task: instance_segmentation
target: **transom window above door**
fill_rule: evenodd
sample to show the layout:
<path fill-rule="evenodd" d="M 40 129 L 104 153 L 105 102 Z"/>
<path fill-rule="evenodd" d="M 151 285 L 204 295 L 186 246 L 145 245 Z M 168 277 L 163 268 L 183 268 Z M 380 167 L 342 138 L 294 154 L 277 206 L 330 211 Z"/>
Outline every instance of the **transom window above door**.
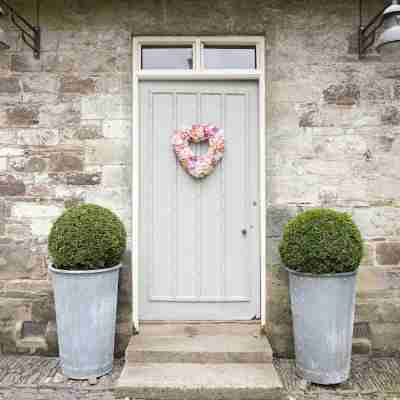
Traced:
<path fill-rule="evenodd" d="M 236 71 L 256 72 L 260 70 L 263 63 L 263 43 L 259 37 L 227 37 L 223 38 L 207 37 L 194 38 L 188 37 L 142 37 L 136 39 L 135 60 L 137 71 L 178 71 L 182 72 L 219 71 L 226 70 L 231 72 Z"/>
<path fill-rule="evenodd" d="M 145 45 L 141 47 L 141 69 L 180 69 L 189 70 L 193 69 L 193 50 L 191 46 L 163 46 Z"/>

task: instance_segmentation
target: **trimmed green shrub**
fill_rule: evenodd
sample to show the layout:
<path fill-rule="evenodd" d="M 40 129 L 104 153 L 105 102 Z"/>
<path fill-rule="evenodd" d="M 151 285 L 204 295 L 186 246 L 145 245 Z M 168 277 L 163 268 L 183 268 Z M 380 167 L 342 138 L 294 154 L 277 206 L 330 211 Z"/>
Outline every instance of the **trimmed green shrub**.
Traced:
<path fill-rule="evenodd" d="M 55 222 L 49 235 L 48 248 L 54 267 L 59 269 L 78 270 L 90 270 L 95 269 L 108 268 L 119 264 L 126 247 L 126 231 L 121 221 L 114 213 L 107 209 L 93 204 L 83 204 L 66 210 Z"/>
<path fill-rule="evenodd" d="M 349 214 L 327 209 L 313 209 L 302 213 L 290 221 L 285 227 L 282 240 L 279 249 L 282 261 L 289 269 L 303 273 L 322 274 L 330 274 L 354 271 L 359 267 L 363 252 L 363 240 L 359 230 Z"/>

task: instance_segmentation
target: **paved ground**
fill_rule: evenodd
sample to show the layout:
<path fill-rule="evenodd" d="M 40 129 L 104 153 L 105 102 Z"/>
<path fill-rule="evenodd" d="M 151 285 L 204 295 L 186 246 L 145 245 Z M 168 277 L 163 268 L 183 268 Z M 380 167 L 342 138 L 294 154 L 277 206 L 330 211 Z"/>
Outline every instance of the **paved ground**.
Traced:
<path fill-rule="evenodd" d="M 112 376 L 106 376 L 99 380 L 97 385 L 91 386 L 88 382 L 68 381 L 60 381 L 59 364 L 57 358 L 52 358 L 25 356 L 8 356 L 0 355 L 0 400 L 113 400 L 112 384 L 118 377 L 122 369 L 123 361 L 117 359 Z M 352 378 L 346 384 L 329 387 L 307 385 L 294 375 L 294 361 L 280 359 L 273 361 L 281 377 L 290 400 L 357 400 L 400 400 L 400 359 L 390 358 L 378 358 L 370 359 L 363 357 L 353 358 Z"/>
<path fill-rule="evenodd" d="M 285 360 L 279 359 L 274 361 L 276 367 L 290 399 L 295 400 L 348 400 L 352 399 L 365 400 L 400 400 L 400 359 L 394 358 L 378 358 L 354 357 L 352 364 L 352 372 L 350 380 L 343 384 L 331 386 L 307 385 L 296 376 L 293 360 Z"/>

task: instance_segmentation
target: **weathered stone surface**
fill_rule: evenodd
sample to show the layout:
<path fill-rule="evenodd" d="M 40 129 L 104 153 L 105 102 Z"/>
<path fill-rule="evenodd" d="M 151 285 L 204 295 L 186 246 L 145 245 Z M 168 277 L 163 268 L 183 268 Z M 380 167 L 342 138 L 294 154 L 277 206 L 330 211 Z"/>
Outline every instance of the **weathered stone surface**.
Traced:
<path fill-rule="evenodd" d="M 360 90 L 358 86 L 352 83 L 348 83 L 346 84 L 332 85 L 323 91 L 323 95 L 324 99 L 327 104 L 334 104 L 344 106 L 351 106 L 355 105 L 359 102 L 360 98 Z"/>
<path fill-rule="evenodd" d="M 7 162 L 7 158 L 0 158 L 0 172 L 6 171 L 7 169 L 8 164 Z"/>
<path fill-rule="evenodd" d="M 293 329 L 291 324 L 281 324 L 278 322 L 276 320 L 274 324 L 269 324 L 266 328 L 266 334 L 274 351 L 275 355 L 283 357 L 294 357 Z"/>
<path fill-rule="evenodd" d="M 376 323 L 371 323 L 370 328 L 372 333 L 373 351 L 374 353 L 383 354 L 398 354 L 398 348 L 396 345 L 400 340 L 400 333 L 398 329 L 398 322 L 394 323 L 386 323 L 378 322 Z"/>
<path fill-rule="evenodd" d="M 56 126 L 61 128 L 66 125 L 79 125 L 81 113 L 79 103 L 72 101 L 70 102 L 59 102 L 55 104 L 46 104 L 41 107 L 40 112 L 40 121 L 41 125 L 46 126 Z"/>
<path fill-rule="evenodd" d="M 335 161 L 345 158 L 361 159 L 368 149 L 365 138 L 361 135 L 351 135 L 335 136 L 331 137 L 327 136 L 319 136 L 313 135 L 312 142 L 314 153 L 318 158 Z M 336 175 L 339 173 L 336 170 Z"/>
<path fill-rule="evenodd" d="M 372 302 L 365 298 L 357 302 L 356 310 L 356 314 L 357 318 L 361 321 L 369 321 L 372 323 L 400 323 L 400 305 L 397 300 L 393 301 L 393 299 L 376 299 Z"/>
<path fill-rule="evenodd" d="M 77 51 L 59 52 L 58 54 L 44 53 L 45 59 L 43 66 L 44 71 L 51 73 L 56 73 L 75 74 L 80 73 L 84 75 L 95 74 L 116 73 L 128 71 L 130 59 L 128 53 L 119 55 L 105 52 L 100 52 L 92 49 L 91 51 Z M 24 65 L 17 65 L 17 68 L 22 68 L 25 66 Z"/>
<path fill-rule="evenodd" d="M 372 81 L 374 82 L 367 82 L 363 85 L 361 90 L 362 96 L 362 100 L 365 99 L 370 102 L 382 103 L 386 101 L 390 101 L 391 97 L 391 86 L 381 82 Z"/>
<path fill-rule="evenodd" d="M 0 147 L 0 156 L 3 157 L 16 157 L 24 155 L 25 153 L 24 149 L 19 147 L 13 147 L 4 146 Z"/>
<path fill-rule="evenodd" d="M 7 294 L 11 298 L 20 299 L 41 300 L 41 299 L 50 297 L 52 294 L 52 289 L 51 282 L 46 279 L 15 279 L 2 281 L 4 286 L 1 289 L 1 297 L 6 297 Z"/>
<path fill-rule="evenodd" d="M 83 97 L 82 100 L 82 118 L 87 120 L 96 119 L 123 119 L 126 115 L 123 102 L 123 99 L 118 96 L 110 95 L 106 96 L 105 95 L 101 96 Z"/>
<path fill-rule="evenodd" d="M 116 212 L 120 211 L 125 209 L 130 199 L 130 191 L 126 189 L 118 189 L 115 188 L 111 189 L 105 189 L 101 191 L 93 192 L 91 191 L 86 193 L 85 198 L 86 202 L 95 203 L 104 207 L 113 209 Z"/>
<path fill-rule="evenodd" d="M 400 288 L 400 273 L 397 267 L 388 267 L 382 266 L 378 268 L 375 266 L 371 267 L 365 266 L 360 268 L 358 274 L 357 293 L 360 298 L 366 298 L 370 301 L 376 301 L 371 299 L 377 297 L 381 299 L 385 297 L 393 298 Z"/>
<path fill-rule="evenodd" d="M 89 185 L 99 185 L 101 182 L 101 172 L 90 173 L 78 172 L 77 173 L 57 174 L 50 174 L 51 178 L 58 182 L 62 182 L 68 185 L 86 186 Z"/>
<path fill-rule="evenodd" d="M 20 84 L 17 78 L 11 77 L 7 78 L 1 78 L 0 81 L 0 94 L 3 93 L 18 93 L 21 89 Z"/>
<path fill-rule="evenodd" d="M 101 30 L 95 31 L 91 30 L 77 31 L 66 31 L 60 32 L 60 38 L 59 49 L 64 52 L 67 51 L 74 51 L 79 49 L 84 50 L 91 50 L 94 48 L 111 51 L 118 48 L 122 51 L 129 51 L 126 46 L 129 46 L 131 33 L 128 31 L 122 29 L 117 32 L 113 30 Z"/>
<path fill-rule="evenodd" d="M 42 172 L 46 169 L 47 165 L 47 161 L 44 159 L 37 157 L 31 157 L 26 159 L 24 158 L 13 159 L 10 163 L 10 167 L 14 170 L 18 172 L 24 172 L 29 173 Z"/>
<path fill-rule="evenodd" d="M 38 321 L 54 321 L 56 318 L 55 312 L 54 299 L 52 294 L 48 294 L 48 296 L 39 298 L 35 301 L 32 306 L 32 316 L 33 320 Z"/>
<path fill-rule="evenodd" d="M 16 106 L 6 110 L 7 121 L 10 126 L 28 126 L 35 125 L 39 123 L 39 114 L 37 106 L 26 107 L 28 106 Z"/>
<path fill-rule="evenodd" d="M 15 72 L 41 72 L 41 61 L 34 58 L 32 54 L 25 52 L 27 53 L 13 54 L 11 57 L 11 70 Z"/>
<path fill-rule="evenodd" d="M 30 306 L 26 305 L 22 299 L 9 299 L 0 297 L 0 326 L 12 328 L 12 331 L 8 330 L 8 334 L 12 333 L 10 336 L 0 336 L 0 343 L 12 342 L 12 336 L 11 336 L 15 331 L 15 322 L 17 319 L 26 320 L 30 320 L 31 312 Z"/>
<path fill-rule="evenodd" d="M 388 106 L 390 107 L 386 107 L 381 117 L 382 124 L 387 125 L 400 125 L 400 112 L 398 108 L 393 106 Z"/>
<path fill-rule="evenodd" d="M 13 129 L 0 129 L 0 143 L 6 145 L 11 145 L 16 144 L 16 135 Z"/>
<path fill-rule="evenodd" d="M 128 159 L 129 161 L 130 150 L 125 141 L 119 140 L 103 140 L 96 143 L 87 147 L 86 160 L 89 163 L 98 164 L 121 164 L 121 160 L 124 160 L 126 164 Z"/>
<path fill-rule="evenodd" d="M 119 289 L 118 300 L 118 304 L 126 304 L 131 305 L 132 296 L 131 287 L 132 278 L 131 265 L 130 260 L 124 260 L 123 266 L 120 271 Z M 128 318 L 128 322 L 130 321 Z"/>
<path fill-rule="evenodd" d="M 376 251 L 375 250 L 375 246 L 373 242 L 368 242 L 370 243 L 364 243 L 364 247 L 363 256 L 361 263 L 362 266 L 367 265 L 371 266 L 375 265 L 375 255 Z"/>
<path fill-rule="evenodd" d="M 0 219 L 2 219 L 6 217 L 7 215 L 7 210 L 6 203 L 4 199 L 0 199 Z"/>
<path fill-rule="evenodd" d="M 29 222 L 27 221 L 23 222 L 19 221 L 14 221 L 11 223 L 5 223 L 4 226 L 4 232 L 5 230 L 4 236 L 7 237 L 21 240 L 31 236 L 31 227 Z"/>
<path fill-rule="evenodd" d="M 400 220 L 398 223 L 398 219 L 400 216 L 400 209 L 396 207 L 390 207 L 385 204 L 381 207 L 373 207 L 369 208 L 367 207 L 355 208 L 353 211 L 353 216 L 354 220 L 360 228 L 361 232 L 365 238 L 376 238 L 376 239 L 388 237 L 397 237 L 400 233 Z"/>
<path fill-rule="evenodd" d="M 87 126 L 69 127 L 61 129 L 61 136 L 63 141 L 75 140 L 79 140 L 98 139 L 102 138 L 102 130 L 101 126 L 93 125 Z"/>
<path fill-rule="evenodd" d="M 378 264 L 383 265 L 398 265 L 400 262 L 400 242 L 383 242 L 381 243 L 377 243 L 376 248 L 376 252 L 377 260 Z"/>
<path fill-rule="evenodd" d="M 12 279 L 31 278 L 35 276 L 35 270 L 34 265 L 29 263 L 30 253 L 29 242 L 15 242 L 10 240 L 5 242 L 0 242 L 0 279 Z"/>
<path fill-rule="evenodd" d="M 67 199 L 66 201 L 65 199 L 64 205 L 65 209 L 71 208 L 83 203 L 83 201 L 79 199 Z"/>
<path fill-rule="evenodd" d="M 310 103 L 303 107 L 302 108 L 299 120 L 299 127 L 306 128 L 304 127 L 309 127 L 318 126 L 319 122 L 319 118 L 320 118 L 318 106 L 314 103 Z"/>
<path fill-rule="evenodd" d="M 46 241 L 50 232 L 52 226 L 55 220 L 55 218 L 39 218 L 37 219 L 33 219 L 31 222 L 31 228 L 32 236 L 36 238 L 40 238 L 42 241 Z"/>
<path fill-rule="evenodd" d="M 56 205 L 50 204 L 39 204 L 35 202 L 18 202 L 13 205 L 11 212 L 11 216 L 18 219 L 33 218 L 50 218 L 58 216 L 61 212 L 61 207 Z"/>
<path fill-rule="evenodd" d="M 104 137 L 108 138 L 112 138 L 123 139 L 128 140 L 131 135 L 131 120 L 105 120 L 103 126 Z"/>
<path fill-rule="evenodd" d="M 57 129 L 21 129 L 23 130 L 18 130 L 17 134 L 18 140 L 18 144 L 25 145 L 41 146 L 46 145 L 54 145 L 58 144 L 59 138 L 59 133 Z"/>
<path fill-rule="evenodd" d="M 122 166 L 118 165 L 107 165 L 102 168 L 103 172 L 102 173 L 102 182 L 103 186 L 108 187 L 129 187 L 131 183 L 131 178 L 128 167 L 123 165 Z"/>
<path fill-rule="evenodd" d="M 96 85 L 95 81 L 91 78 L 81 79 L 75 76 L 64 76 L 61 80 L 61 86 L 60 90 L 62 94 L 75 94 L 86 95 L 93 94 L 96 90 Z"/>
<path fill-rule="evenodd" d="M 398 100 L 400 100 L 400 80 L 399 80 L 394 83 L 394 98 Z"/>
<path fill-rule="evenodd" d="M 286 224 L 293 218 L 294 218 L 299 211 L 296 207 L 274 206 L 270 206 L 272 207 L 267 208 L 267 235 L 273 237 L 275 236 L 280 237 Z"/>
<path fill-rule="evenodd" d="M 25 194 L 26 188 L 24 183 L 22 180 L 18 179 L 12 175 L 4 174 L 6 175 L 0 175 L 0 196 L 17 196 Z"/>
<path fill-rule="evenodd" d="M 40 98 L 47 100 L 57 94 L 59 90 L 59 81 L 57 76 L 53 76 L 45 73 L 39 72 L 41 73 L 24 73 L 19 75 L 20 81 L 22 85 L 23 95 L 24 100 L 28 101 L 35 102 Z M 48 96 L 43 97 L 44 93 Z"/>
<path fill-rule="evenodd" d="M 83 161 L 79 158 L 75 156 L 61 152 L 53 155 L 50 157 L 50 161 L 49 170 L 52 172 L 75 171 L 81 171 L 83 168 Z"/>

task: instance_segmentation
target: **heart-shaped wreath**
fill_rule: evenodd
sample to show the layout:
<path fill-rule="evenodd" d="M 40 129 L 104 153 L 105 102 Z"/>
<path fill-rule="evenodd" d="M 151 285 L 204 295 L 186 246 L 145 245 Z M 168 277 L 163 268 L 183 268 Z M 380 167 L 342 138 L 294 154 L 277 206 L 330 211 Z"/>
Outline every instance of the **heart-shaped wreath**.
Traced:
<path fill-rule="evenodd" d="M 211 174 L 214 170 L 218 163 L 222 159 L 224 152 L 224 143 L 223 130 L 216 127 L 217 126 L 206 124 L 195 124 L 189 129 L 183 129 L 175 131 L 172 141 L 173 146 L 176 156 L 184 170 L 193 177 L 198 179 L 203 178 Z M 209 145 L 207 153 L 199 156 L 194 155 L 192 150 L 190 147 L 190 143 L 199 143 L 204 141 L 208 141 Z"/>

